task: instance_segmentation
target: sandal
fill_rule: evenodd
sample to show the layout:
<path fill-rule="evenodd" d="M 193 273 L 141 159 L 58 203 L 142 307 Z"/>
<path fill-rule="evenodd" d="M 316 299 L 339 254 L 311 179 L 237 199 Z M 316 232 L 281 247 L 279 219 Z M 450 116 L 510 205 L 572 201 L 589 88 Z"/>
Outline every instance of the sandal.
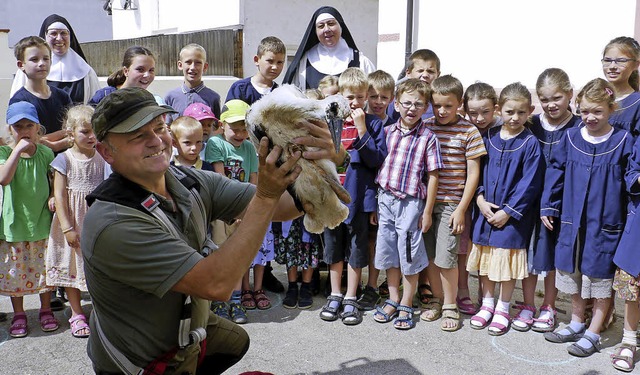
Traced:
<path fill-rule="evenodd" d="M 460 312 L 467 315 L 474 315 L 478 312 L 478 308 L 476 306 L 471 300 L 469 297 L 464 297 L 460 298 L 458 297 L 456 298 L 456 302 L 459 312 Z"/>
<path fill-rule="evenodd" d="M 361 323 L 363 319 L 362 317 L 362 313 L 360 310 L 360 306 L 356 300 L 350 299 L 344 299 L 342 303 L 343 311 L 340 316 L 344 325 L 357 325 Z"/>
<path fill-rule="evenodd" d="M 583 347 L 576 342 L 571 345 L 567 348 L 568 353 L 575 356 L 580 357 L 587 357 L 597 352 L 600 352 L 601 344 L 600 346 L 599 340 L 595 340 L 591 337 L 587 335 L 583 335 L 582 337 L 589 341 L 593 345 L 588 348 Z"/>
<path fill-rule="evenodd" d="M 428 284 L 420 284 L 417 288 L 417 292 L 416 292 L 418 299 L 423 307 L 425 307 L 434 296 L 432 292 L 432 287 Z"/>
<path fill-rule="evenodd" d="M 397 305 L 397 312 L 401 311 L 407 313 L 406 315 L 402 315 L 398 314 L 393 323 L 394 328 L 401 330 L 409 330 L 415 327 L 415 323 L 413 319 L 414 308 L 404 305 Z"/>
<path fill-rule="evenodd" d="M 491 328 L 495 328 L 495 330 L 488 329 L 489 334 L 493 336 L 501 336 L 507 333 L 511 322 L 511 318 L 509 314 L 500 310 L 496 310 L 492 320 L 488 327 Z M 505 325 L 496 321 L 496 316 L 500 316 L 507 319 L 507 324 Z"/>
<path fill-rule="evenodd" d="M 385 298 L 389 297 L 389 289 L 387 279 L 385 279 L 382 284 L 379 285 L 378 290 L 379 295 L 383 298 Z"/>
<path fill-rule="evenodd" d="M 271 303 L 270 299 L 266 296 L 265 291 L 261 289 L 254 292 L 253 296 L 256 307 L 260 310 L 265 310 L 271 308 Z"/>
<path fill-rule="evenodd" d="M 538 316 L 543 316 L 545 311 L 549 316 L 548 318 L 535 318 L 532 326 L 532 330 L 536 332 L 550 332 L 555 330 L 557 324 L 556 319 L 557 311 L 548 305 L 544 305 L 540 307 L 540 315 Z"/>
<path fill-rule="evenodd" d="M 398 314 L 398 303 L 392 300 L 387 299 L 381 307 L 379 306 L 376 307 L 376 311 L 373 315 L 374 321 L 381 323 L 387 323 L 394 319 Z M 387 306 L 391 306 L 394 310 L 392 313 L 388 313 L 383 309 Z"/>
<path fill-rule="evenodd" d="M 615 351 L 614 353 L 610 355 L 612 364 L 615 369 L 626 372 L 630 372 L 634 370 L 635 364 L 635 360 L 636 346 L 628 344 L 621 344 Z M 633 354 L 629 355 L 622 355 L 623 350 L 629 350 Z M 622 366 L 617 362 L 622 361 L 627 366 Z"/>
<path fill-rule="evenodd" d="M 85 338 L 89 337 L 90 333 L 90 328 L 87 323 L 85 315 L 81 314 L 77 314 L 79 315 L 72 316 L 69 321 L 71 328 L 71 333 L 73 337 L 80 338 Z M 80 333 L 84 331 L 87 333 Z"/>
<path fill-rule="evenodd" d="M 494 308 L 487 306 L 482 305 L 479 310 L 481 310 L 473 316 L 470 320 L 470 325 L 472 329 L 480 330 L 486 328 L 489 324 L 492 319 L 495 312 Z M 480 315 L 480 311 L 487 311 L 490 315 L 487 320 Z M 480 324 L 473 324 L 473 322 L 477 322 Z"/>
<path fill-rule="evenodd" d="M 41 328 L 43 332 L 51 332 L 56 330 L 59 328 L 59 324 L 57 320 L 52 313 L 51 309 L 47 309 L 45 310 L 40 310 L 39 315 L 39 319 Z"/>
<path fill-rule="evenodd" d="M 456 304 L 447 304 L 442 306 L 442 310 L 441 315 L 442 315 L 441 328 L 443 331 L 452 332 L 458 330 L 460 327 L 460 314 Z M 449 327 L 446 324 L 452 322 L 456 323 L 453 326 Z"/>
<path fill-rule="evenodd" d="M 10 336 L 15 338 L 19 338 L 27 336 L 28 330 L 26 313 L 23 312 L 19 313 L 15 313 L 11 323 L 10 332 Z"/>
<path fill-rule="evenodd" d="M 325 304 L 322 308 L 320 314 L 320 318 L 326 321 L 334 321 L 338 319 L 338 313 L 343 301 L 343 297 L 339 296 L 329 295 Z"/>
<path fill-rule="evenodd" d="M 241 292 L 241 303 L 244 308 L 248 310 L 252 310 L 256 308 L 256 300 L 254 300 L 254 293 L 250 290 L 245 290 Z"/>
<path fill-rule="evenodd" d="M 432 298 L 426 305 L 424 311 L 420 314 L 420 319 L 430 322 L 434 321 L 440 318 L 442 311 L 442 303 L 439 298 Z"/>
<path fill-rule="evenodd" d="M 518 314 L 515 317 L 512 322 L 512 327 L 516 330 L 521 332 L 525 332 L 531 329 L 534 322 L 533 313 L 534 315 L 536 310 L 534 306 L 527 305 L 518 305 L 514 307 L 519 310 Z M 528 318 L 522 313 L 525 311 L 529 311 L 533 314 Z"/>

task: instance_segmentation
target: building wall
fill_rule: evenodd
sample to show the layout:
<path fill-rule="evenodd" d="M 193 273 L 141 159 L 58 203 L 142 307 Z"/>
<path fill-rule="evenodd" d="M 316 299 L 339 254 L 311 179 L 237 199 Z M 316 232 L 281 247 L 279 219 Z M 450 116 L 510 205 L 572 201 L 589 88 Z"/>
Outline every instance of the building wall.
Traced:
<path fill-rule="evenodd" d="M 569 75 L 574 87 L 578 89 L 591 79 L 602 76 L 601 60 L 603 48 L 608 41 L 618 36 L 634 36 L 636 25 L 637 0 L 619 0 L 614 2 L 569 0 L 539 0 L 523 5 L 507 0 L 460 1 L 416 0 L 414 49 L 430 48 L 441 58 L 442 74 L 452 74 L 460 79 L 465 87 L 479 79 L 499 88 L 515 81 L 520 81 L 533 90 L 538 75 L 546 68 L 555 67 L 564 69 Z M 395 21 L 386 26 L 381 18 L 380 34 L 398 32 L 402 34 L 399 42 L 380 43 L 378 47 L 378 66 L 396 76 L 403 67 L 397 62 L 403 60 L 404 35 L 406 8 L 397 4 L 405 1 L 380 0 L 380 14 Z"/>
<path fill-rule="evenodd" d="M 1 0 L 0 5 L 0 29 L 10 29 L 8 44 L 12 46 L 23 37 L 31 35 L 38 35 L 42 21 L 48 16 L 55 13 L 67 18 L 74 29 L 80 42 L 103 40 L 112 38 L 112 20 L 102 8 L 106 0 Z M 121 0 L 113 0 L 117 3 Z"/>

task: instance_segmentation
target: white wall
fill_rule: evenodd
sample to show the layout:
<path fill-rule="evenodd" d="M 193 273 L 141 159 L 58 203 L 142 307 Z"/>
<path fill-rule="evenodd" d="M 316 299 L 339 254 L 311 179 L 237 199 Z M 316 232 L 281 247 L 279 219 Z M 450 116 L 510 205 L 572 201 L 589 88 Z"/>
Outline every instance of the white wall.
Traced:
<path fill-rule="evenodd" d="M 608 41 L 618 36 L 633 36 L 636 8 L 636 0 L 595 1 L 573 0 L 538 0 L 534 2 L 514 2 L 510 0 L 465 0 L 457 1 L 421 0 L 418 7 L 419 25 L 415 48 L 428 48 L 434 50 L 441 59 L 443 74 L 452 74 L 460 79 L 466 87 L 477 80 L 482 80 L 496 87 L 502 87 L 514 81 L 520 81 L 533 90 L 538 75 L 546 68 L 555 67 L 564 69 L 569 75 L 573 85 L 578 89 L 591 79 L 602 76 L 601 60 L 603 48 Z"/>

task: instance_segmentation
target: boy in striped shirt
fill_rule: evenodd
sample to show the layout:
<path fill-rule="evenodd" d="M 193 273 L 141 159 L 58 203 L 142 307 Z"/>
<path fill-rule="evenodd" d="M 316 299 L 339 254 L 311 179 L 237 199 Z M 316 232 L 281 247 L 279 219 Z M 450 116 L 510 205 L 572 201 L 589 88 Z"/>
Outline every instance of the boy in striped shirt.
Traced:
<path fill-rule="evenodd" d="M 417 285 L 419 272 L 427 266 L 428 260 L 421 234 L 427 231 L 431 225 L 432 215 L 438 184 L 438 171 L 442 166 L 437 137 L 420 121 L 430 100 L 430 89 L 428 84 L 417 79 L 408 79 L 397 86 L 394 107 L 401 114 L 398 122 L 385 128 L 388 154 L 378 173 L 376 180 L 380 187 L 378 194 L 378 229 L 375 262 L 376 269 L 386 269 L 390 296 L 382 307 L 378 307 L 374 315 L 375 320 L 382 323 L 390 321 L 396 316 L 393 327 L 404 330 L 414 327 L 412 301 Z M 399 290 L 401 276 L 403 276 L 404 290 L 401 298 Z"/>
<path fill-rule="evenodd" d="M 474 196 L 480 178 L 480 159 L 486 152 L 480 133 L 475 126 L 458 115 L 457 110 L 462 105 L 463 87 L 460 81 L 450 75 L 445 75 L 434 80 L 431 85 L 434 117 L 426 120 L 426 124 L 438 137 L 444 166 L 439 173 L 439 185 L 437 191 L 436 203 L 433 212 L 433 225 L 424 237 L 427 253 L 431 262 L 426 271 L 435 297 L 429 301 L 420 318 L 427 321 L 434 321 L 442 316 L 441 329 L 447 331 L 454 331 L 460 328 L 460 317 L 456 302 L 458 277 L 458 254 L 460 250 L 460 236 L 466 226 L 471 224 L 465 222 L 465 214 Z"/>

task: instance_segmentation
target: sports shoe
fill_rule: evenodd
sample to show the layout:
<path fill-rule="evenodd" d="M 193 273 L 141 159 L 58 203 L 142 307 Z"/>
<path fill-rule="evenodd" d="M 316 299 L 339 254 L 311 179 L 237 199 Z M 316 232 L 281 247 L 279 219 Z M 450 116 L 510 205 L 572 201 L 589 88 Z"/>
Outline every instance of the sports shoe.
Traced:
<path fill-rule="evenodd" d="M 367 311 L 375 309 L 376 305 L 380 302 L 381 298 L 377 291 L 373 287 L 366 285 L 360 297 L 357 302 L 363 310 Z"/>
<path fill-rule="evenodd" d="M 231 320 L 231 318 L 229 314 L 229 307 L 226 302 L 219 301 L 215 301 L 211 303 L 211 307 L 210 308 L 213 313 L 222 318 L 229 320 Z"/>
<path fill-rule="evenodd" d="M 230 308 L 230 311 L 231 321 L 237 324 L 244 324 L 248 322 L 248 318 L 246 312 L 246 311 L 242 305 L 237 303 L 231 303 L 229 304 Z"/>

